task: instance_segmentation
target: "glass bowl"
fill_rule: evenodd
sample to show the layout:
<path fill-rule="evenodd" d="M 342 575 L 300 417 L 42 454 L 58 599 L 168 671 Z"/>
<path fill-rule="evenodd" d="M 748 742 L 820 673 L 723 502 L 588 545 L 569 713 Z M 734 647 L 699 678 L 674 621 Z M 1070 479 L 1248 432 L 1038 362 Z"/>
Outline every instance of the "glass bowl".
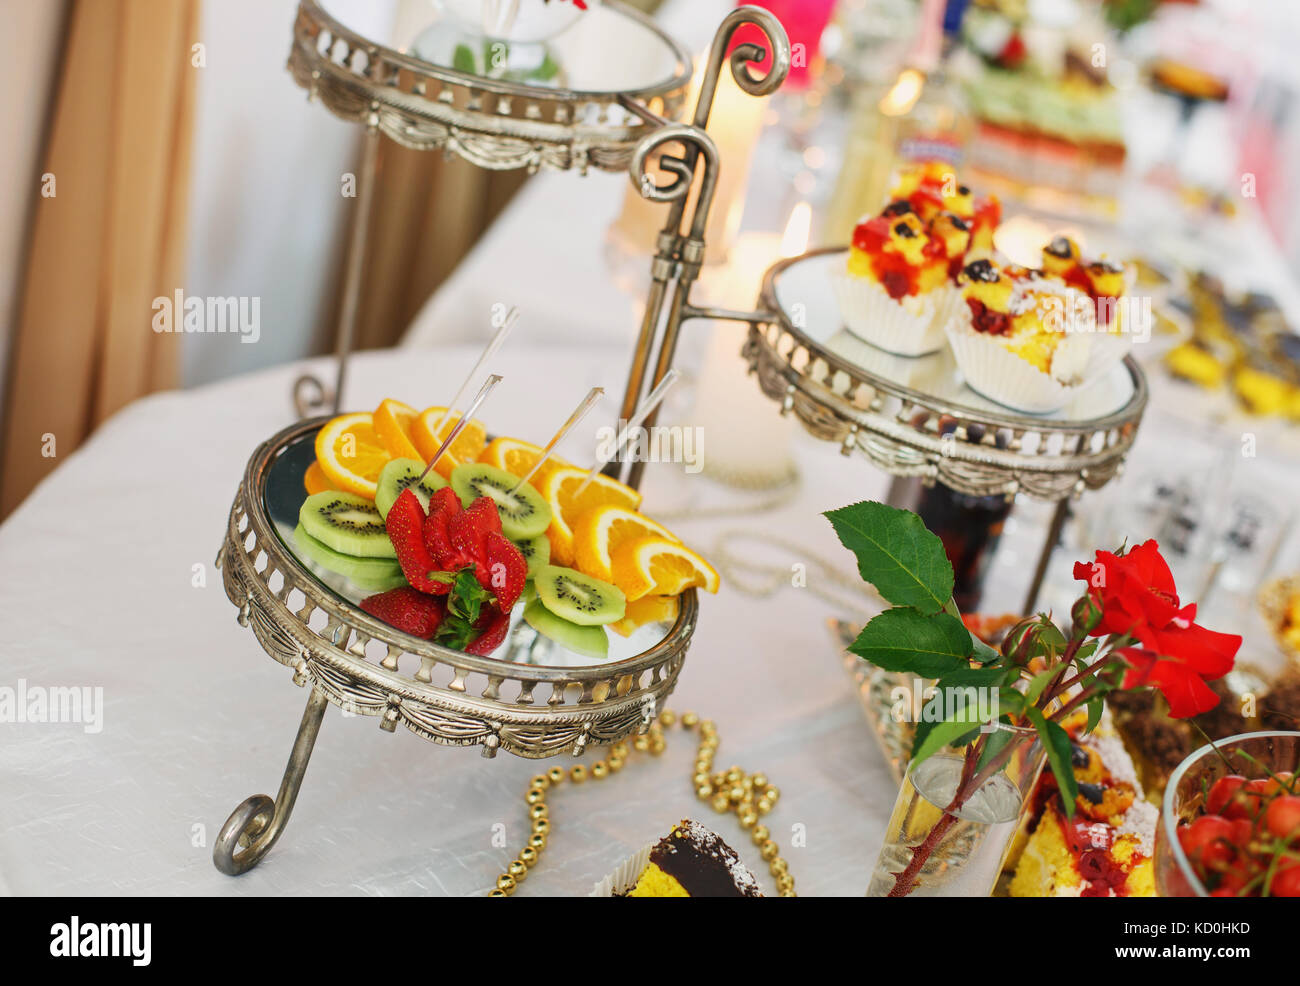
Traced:
<path fill-rule="evenodd" d="M 1260 763 L 1276 773 L 1300 770 L 1300 731 L 1261 731 L 1236 735 L 1202 747 L 1187 757 L 1171 775 L 1165 790 L 1160 821 L 1157 827 L 1155 847 L 1155 877 L 1158 894 L 1163 897 L 1211 896 L 1182 850 L 1177 834 L 1178 822 L 1191 820 L 1200 810 L 1206 793 L 1216 780 L 1228 774 L 1237 773 L 1252 779 L 1265 776 Z"/>

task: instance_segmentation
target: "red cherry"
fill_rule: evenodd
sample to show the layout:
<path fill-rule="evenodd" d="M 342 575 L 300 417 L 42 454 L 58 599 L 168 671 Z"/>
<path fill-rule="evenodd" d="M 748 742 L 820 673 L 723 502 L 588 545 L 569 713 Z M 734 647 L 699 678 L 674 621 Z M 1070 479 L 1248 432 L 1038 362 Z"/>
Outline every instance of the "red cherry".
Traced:
<path fill-rule="evenodd" d="M 1266 809 L 1265 822 L 1270 833 L 1276 837 L 1286 839 L 1300 831 L 1300 797 L 1292 795 L 1283 795 L 1273 799 Z"/>
<path fill-rule="evenodd" d="M 1185 853 L 1191 859 L 1207 862 L 1224 860 L 1224 850 L 1227 850 L 1227 858 L 1231 858 L 1231 850 L 1224 842 L 1231 842 L 1233 831 L 1232 824 L 1228 819 L 1215 815 L 1206 815 L 1198 818 L 1189 826 L 1179 830 L 1180 843 Z"/>
<path fill-rule="evenodd" d="M 1236 846 L 1245 849 L 1253 837 L 1254 833 L 1254 824 L 1250 819 L 1239 818 L 1231 820 L 1232 830 L 1231 841 Z"/>
<path fill-rule="evenodd" d="M 1211 787 L 1206 800 L 1206 810 L 1208 814 L 1215 815 L 1225 814 L 1224 810 L 1238 790 L 1248 782 L 1244 776 L 1237 774 L 1232 774 L 1219 778 Z"/>
<path fill-rule="evenodd" d="M 1277 872 L 1271 883 L 1270 890 L 1271 895 L 1277 897 L 1300 897 L 1300 865 L 1294 864 Z"/>

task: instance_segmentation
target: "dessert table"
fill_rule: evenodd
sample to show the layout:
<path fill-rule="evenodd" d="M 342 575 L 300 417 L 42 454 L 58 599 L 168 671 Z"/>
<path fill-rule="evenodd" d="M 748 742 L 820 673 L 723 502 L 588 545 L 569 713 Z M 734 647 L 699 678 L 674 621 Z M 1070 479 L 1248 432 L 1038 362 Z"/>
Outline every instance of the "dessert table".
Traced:
<path fill-rule="evenodd" d="M 332 366 L 320 360 L 284 366 L 185 392 L 156 394 L 122 410 L 64 462 L 0 528 L 0 621 L 12 631 L 0 655 L 0 686 L 19 694 L 58 688 L 87 689 L 103 703 L 95 722 L 0 721 L 0 894 L 137 895 L 485 895 L 529 830 L 523 797 L 528 778 L 550 765 L 503 756 L 485 762 L 474 748 L 442 748 L 330 706 L 286 834 L 259 867 L 235 879 L 212 866 L 212 845 L 231 807 L 254 790 L 274 791 L 305 697 L 237 622 L 214 564 L 234 490 L 254 447 L 292 421 L 291 383 L 306 371 L 327 379 Z M 783 792 L 767 824 L 803 896 L 863 894 L 898 790 L 839 658 L 829 619 L 861 620 L 867 601 L 837 607 L 826 594 L 847 595 L 819 566 L 824 558 L 852 582 L 851 561 L 820 512 L 886 494 L 889 477 L 859 463 L 848 468 L 834 446 L 799 436 L 791 450 L 801 481 L 788 495 L 741 494 L 664 464 L 646 470 L 645 507 L 723 569 L 720 595 L 702 598 L 699 626 L 670 707 L 714 719 L 722 739 L 717 763 L 765 773 Z M 475 361 L 497 307 L 520 306 L 522 322 L 491 368 L 506 378 L 484 415 L 494 432 L 540 440 L 538 422 L 560 422 L 587 387 L 605 386 L 604 421 L 613 420 L 636 330 L 648 256 L 617 257 L 605 237 L 628 188 L 626 175 L 543 174 L 535 177 L 414 321 L 398 350 L 357 354 L 350 365 L 344 409 L 370 409 L 389 396 L 423 407 L 447 399 Z M 672 729 L 664 756 L 632 755 L 624 772 L 597 785 L 567 785 L 552 797 L 549 848 L 520 890 L 525 895 L 582 895 L 620 862 L 687 816 L 712 824 L 759 873 L 759 855 L 732 818 L 717 820 L 691 789 L 694 740 Z M 1204 434 L 1208 401 L 1197 392 L 1153 374 L 1151 405 L 1130 461 L 1176 457 Z M 760 597 L 737 586 L 718 552 L 729 531 L 768 533 L 785 545 L 769 566 L 806 565 L 808 584 Z M 1011 517 L 987 584 L 988 610 L 1017 608 L 1050 508 L 1026 502 Z M 1296 429 L 1246 420 L 1218 409 L 1218 438 L 1258 430 L 1266 485 L 1292 491 L 1300 477 Z M 1263 278 L 1289 312 L 1297 312 L 1295 287 L 1251 221 L 1231 266 Z M 716 307 L 751 308 L 757 275 L 755 271 L 706 267 L 700 287 Z M 707 328 L 683 338 L 683 369 L 697 371 Z M 782 176 L 758 174 L 749 199 L 776 198 Z M 1062 551 L 1046 588 L 1069 581 Z M 585 462 L 577 442 L 559 452 Z"/>

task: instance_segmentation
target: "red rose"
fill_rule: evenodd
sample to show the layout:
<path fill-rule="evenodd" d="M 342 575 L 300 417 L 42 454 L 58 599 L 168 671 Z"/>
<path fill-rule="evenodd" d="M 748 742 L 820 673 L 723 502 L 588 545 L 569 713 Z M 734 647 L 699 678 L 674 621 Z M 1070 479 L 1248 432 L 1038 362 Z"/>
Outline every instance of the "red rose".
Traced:
<path fill-rule="evenodd" d="M 1154 540 L 1149 540 L 1121 555 L 1098 550 L 1094 562 L 1077 562 L 1074 567 L 1074 577 L 1087 583 L 1089 594 L 1102 610 L 1102 620 L 1090 635 L 1099 636 L 1115 633 L 1126 633 L 1136 636 L 1135 629 L 1147 624 L 1166 625 L 1178 614 L 1179 602 L 1174 579 Z"/>
<path fill-rule="evenodd" d="M 1122 555 L 1098 550 L 1094 563 L 1076 562 L 1074 576 L 1088 584 L 1088 594 L 1101 611 L 1101 619 L 1091 635 L 1123 634 L 1136 639 L 1140 645 L 1119 652 L 1130 664 L 1121 686 L 1126 689 L 1151 685 L 1159 688 L 1169 702 L 1172 716 L 1181 718 L 1206 712 L 1218 704 L 1218 696 L 1204 683 L 1221 677 L 1231 670 L 1242 640 L 1241 636 L 1215 632 L 1195 624 L 1196 604 L 1181 607 L 1173 577 L 1154 540 L 1149 540 Z"/>

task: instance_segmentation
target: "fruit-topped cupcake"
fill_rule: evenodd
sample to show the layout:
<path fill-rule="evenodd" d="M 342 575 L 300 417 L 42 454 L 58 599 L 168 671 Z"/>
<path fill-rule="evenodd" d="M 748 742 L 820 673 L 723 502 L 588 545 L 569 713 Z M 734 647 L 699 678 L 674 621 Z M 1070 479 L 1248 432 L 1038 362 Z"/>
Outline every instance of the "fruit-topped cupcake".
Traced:
<path fill-rule="evenodd" d="M 1080 390 L 1122 358 L 1126 348 L 1116 336 L 1097 332 L 1095 303 L 1088 294 L 1044 270 L 1002 266 L 982 258 L 966 265 L 959 276 L 964 306 L 946 327 L 957 364 L 971 387 L 992 400 L 1018 410 L 1037 413 L 1059 410 Z"/>
<path fill-rule="evenodd" d="M 942 349 L 944 327 L 962 305 L 955 279 L 971 257 L 992 254 L 992 231 L 1001 217 L 997 199 L 977 199 L 969 187 L 959 182 L 948 164 L 934 161 L 904 172 L 880 214 L 864 220 L 855 228 L 846 270 L 833 279 L 843 319 L 852 333 L 893 354 L 915 357 Z"/>
<path fill-rule="evenodd" d="M 1043 275 L 1059 280 L 1088 295 L 1094 301 L 1097 326 L 1103 331 L 1121 331 L 1120 313 L 1122 306 L 1116 303 L 1125 296 L 1130 279 L 1129 274 L 1123 266 L 1107 259 L 1086 260 L 1075 242 L 1067 236 L 1057 236 L 1042 250 Z"/>

